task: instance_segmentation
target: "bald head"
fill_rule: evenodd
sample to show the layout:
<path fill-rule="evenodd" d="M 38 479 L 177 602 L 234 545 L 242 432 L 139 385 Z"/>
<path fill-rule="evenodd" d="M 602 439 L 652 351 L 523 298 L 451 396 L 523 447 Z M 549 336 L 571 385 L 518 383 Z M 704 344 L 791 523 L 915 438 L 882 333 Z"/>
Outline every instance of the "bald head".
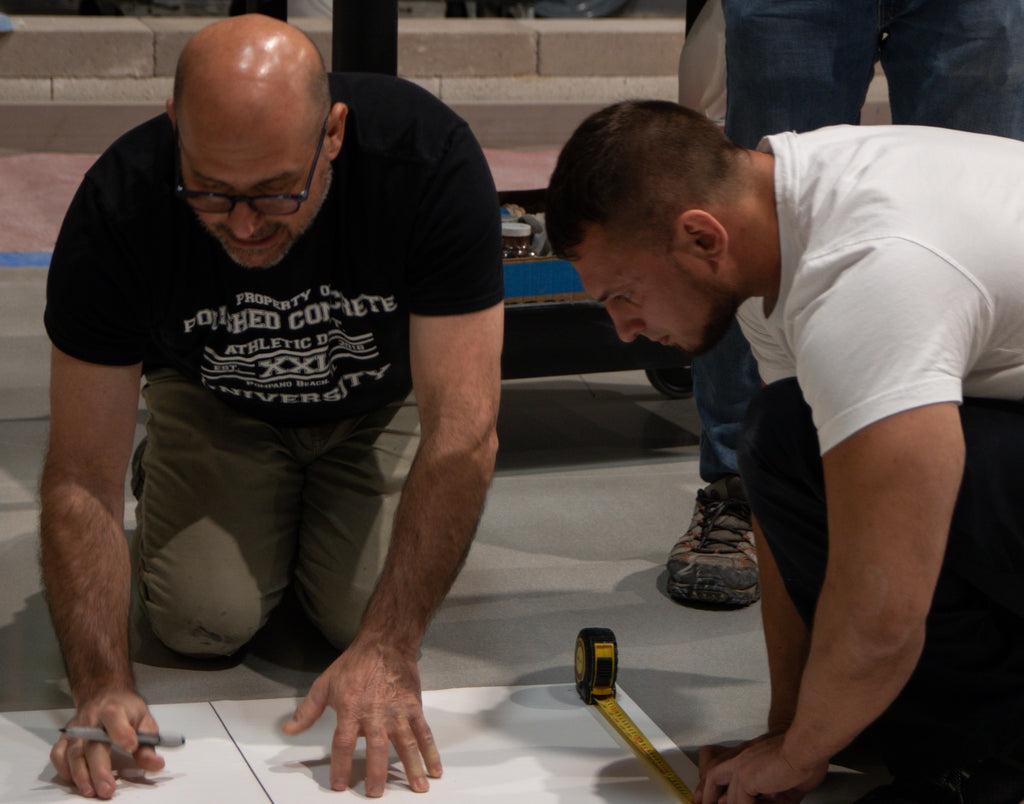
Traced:
<path fill-rule="evenodd" d="M 179 128 L 197 127 L 227 130 L 253 129 L 299 121 L 309 130 L 318 130 L 331 105 L 324 64 L 316 47 L 305 34 L 285 22 L 259 14 L 230 17 L 196 33 L 182 51 L 176 71 L 174 89 L 174 111 Z"/>

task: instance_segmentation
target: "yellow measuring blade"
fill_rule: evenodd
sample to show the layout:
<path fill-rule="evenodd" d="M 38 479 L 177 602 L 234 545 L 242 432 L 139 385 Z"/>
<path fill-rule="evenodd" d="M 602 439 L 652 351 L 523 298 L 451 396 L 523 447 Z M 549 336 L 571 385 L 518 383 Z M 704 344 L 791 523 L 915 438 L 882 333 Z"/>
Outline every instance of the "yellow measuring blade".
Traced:
<path fill-rule="evenodd" d="M 652 766 L 659 776 L 665 780 L 680 800 L 689 804 L 693 802 L 692 793 L 687 786 L 644 735 L 632 720 L 621 708 L 612 695 L 593 698 L 594 702 L 600 707 L 602 713 L 615 729 L 642 759 Z"/>

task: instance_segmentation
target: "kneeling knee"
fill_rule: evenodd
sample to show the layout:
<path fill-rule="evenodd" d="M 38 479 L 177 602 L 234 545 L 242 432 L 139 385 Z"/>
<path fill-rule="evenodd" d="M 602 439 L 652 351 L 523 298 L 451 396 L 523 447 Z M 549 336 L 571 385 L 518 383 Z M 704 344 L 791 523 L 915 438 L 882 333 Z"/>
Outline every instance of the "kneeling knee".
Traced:
<path fill-rule="evenodd" d="M 161 607 L 144 601 L 143 606 L 155 635 L 167 647 L 180 654 L 200 658 L 231 656 L 251 639 L 263 624 L 264 619 L 259 613 L 244 606 L 218 605 L 211 607 L 191 607 L 187 606 Z"/>

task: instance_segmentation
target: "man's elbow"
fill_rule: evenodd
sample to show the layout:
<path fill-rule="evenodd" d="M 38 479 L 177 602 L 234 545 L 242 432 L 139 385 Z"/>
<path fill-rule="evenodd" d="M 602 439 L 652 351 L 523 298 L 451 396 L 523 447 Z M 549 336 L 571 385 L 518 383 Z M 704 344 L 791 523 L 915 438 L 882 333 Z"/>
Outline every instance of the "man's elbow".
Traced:
<path fill-rule="evenodd" d="M 487 451 L 489 463 L 492 472 L 495 463 L 499 447 L 499 440 L 496 430 L 492 430 L 487 441 Z"/>
<path fill-rule="evenodd" d="M 910 594 L 895 594 L 872 611 L 863 611 L 860 616 L 854 613 L 856 631 L 859 635 L 864 657 L 876 661 L 888 661 L 920 650 L 924 640 L 926 622 L 930 603 L 930 596 Z"/>
<path fill-rule="evenodd" d="M 93 471 L 73 461 L 58 458 L 52 452 L 46 456 L 40 480 L 40 495 L 41 517 L 44 525 L 53 521 L 90 521 L 100 513 L 119 521 L 123 518 L 124 506 L 124 475 L 108 472 Z M 44 534 L 49 529 L 44 527 Z"/>
<path fill-rule="evenodd" d="M 463 476 L 468 473 L 483 477 L 488 483 L 494 469 L 498 447 L 498 438 L 494 422 L 476 427 L 453 422 L 442 427 L 432 428 L 423 434 L 419 451 L 421 455 L 420 459 L 434 464 L 436 471 L 450 471 L 455 473 L 451 476 Z"/>
<path fill-rule="evenodd" d="M 494 470 L 499 444 L 498 436 L 495 428 L 491 427 L 475 443 L 470 452 L 472 463 L 476 466 L 482 477 L 489 483 Z"/>

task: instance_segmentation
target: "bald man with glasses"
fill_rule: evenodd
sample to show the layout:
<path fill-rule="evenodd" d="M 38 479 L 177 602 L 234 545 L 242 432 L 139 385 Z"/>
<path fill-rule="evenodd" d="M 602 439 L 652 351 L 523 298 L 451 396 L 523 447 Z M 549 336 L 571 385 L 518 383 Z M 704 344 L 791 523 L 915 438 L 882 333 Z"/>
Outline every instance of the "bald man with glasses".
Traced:
<path fill-rule="evenodd" d="M 246 15 L 217 22 L 194 35 L 181 55 L 167 112 L 122 136 L 90 169 L 71 204 L 55 247 L 48 282 L 45 321 L 52 349 L 50 442 L 42 481 L 41 558 L 46 594 L 77 710 L 71 725 L 100 727 L 144 769 L 160 769 L 164 760 L 136 737 L 159 728 L 133 683 L 128 623 L 132 586 L 156 637 L 176 652 L 200 658 L 231 655 L 253 638 L 290 586 L 312 622 L 340 651 L 283 728 L 288 735 L 307 729 L 330 706 L 338 718 L 331 750 L 331 786 L 342 791 L 352 783 L 352 754 L 358 737 L 366 738 L 368 796 L 384 793 L 390 743 L 403 761 L 411 789 L 422 793 L 443 768 L 422 711 L 416 658 L 426 626 L 456 576 L 473 537 L 494 467 L 503 319 L 499 208 L 487 164 L 467 125 L 427 92 L 397 78 L 326 73 L 315 46 L 298 30 L 266 16 Z M 58 772 L 84 795 L 108 798 L 115 792 L 109 745 L 61 737 L 50 755 Z M 124 483 L 132 452 L 140 386 L 148 409 L 146 447 L 138 459 L 136 529 L 130 542 L 124 528 Z"/>

